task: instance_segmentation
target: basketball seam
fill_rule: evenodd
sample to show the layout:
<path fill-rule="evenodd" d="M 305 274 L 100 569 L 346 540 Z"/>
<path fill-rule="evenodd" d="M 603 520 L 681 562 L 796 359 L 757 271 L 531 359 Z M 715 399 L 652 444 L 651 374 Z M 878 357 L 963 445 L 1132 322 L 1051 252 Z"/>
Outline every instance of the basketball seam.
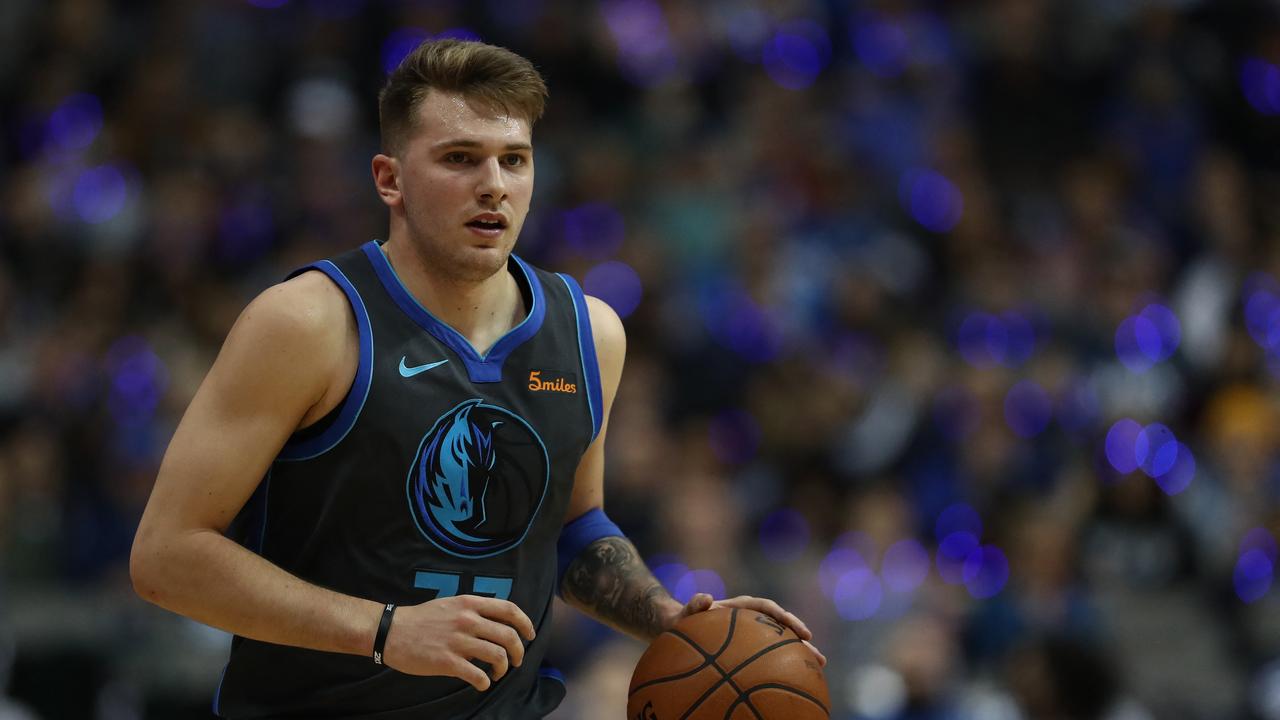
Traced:
<path fill-rule="evenodd" d="M 731 720 L 733 709 L 740 702 L 745 702 L 747 707 L 758 720 L 765 720 L 756 707 L 752 704 L 749 697 L 749 693 L 745 694 L 741 688 L 727 674 L 724 679 L 738 694 L 738 698 L 725 715 L 724 720 Z M 719 670 L 718 662 L 716 665 Z"/>
<path fill-rule="evenodd" d="M 673 628 L 667 632 L 678 638 L 703 657 L 703 664 L 683 673 L 653 679 L 634 688 L 628 693 L 628 697 L 645 688 L 655 684 L 677 680 L 692 676 L 714 664 L 715 659 L 726 650 L 731 641 L 736 624 L 737 609 L 732 609 L 730 623 L 724 642 L 714 655 L 708 654 L 704 649 L 683 633 Z"/>
<path fill-rule="evenodd" d="M 798 695 L 810 701 L 819 706 L 828 717 L 830 717 L 830 710 L 819 700 L 815 697 L 803 691 L 788 685 L 777 683 L 764 683 L 752 687 L 739 697 L 730 707 L 728 712 L 725 716 L 726 720 L 731 717 L 732 711 L 738 704 L 746 702 L 750 708 L 749 695 L 760 690 L 772 689 L 776 689 Z"/>
<path fill-rule="evenodd" d="M 736 622 L 738 614 L 738 609 L 734 607 L 731 611 L 730 623 L 723 643 L 714 655 L 707 655 L 705 651 L 699 649 L 706 659 L 706 665 L 713 667 L 723 677 L 694 702 L 679 719 L 685 720 L 722 685 L 725 677 L 724 672 L 715 661 L 730 645 L 736 628 Z M 698 647 L 692 640 L 673 630 L 672 632 L 682 637 L 694 647 Z"/>
<path fill-rule="evenodd" d="M 800 642 L 798 638 L 778 642 L 759 651 L 740 663 L 734 668 L 726 673 L 712 658 L 711 666 L 721 673 L 722 678 L 703 693 L 693 705 L 680 720 L 685 720 L 691 712 L 728 681 L 731 685 L 733 675 L 768 652 L 783 646 Z M 732 636 L 732 625 L 730 634 Z"/>

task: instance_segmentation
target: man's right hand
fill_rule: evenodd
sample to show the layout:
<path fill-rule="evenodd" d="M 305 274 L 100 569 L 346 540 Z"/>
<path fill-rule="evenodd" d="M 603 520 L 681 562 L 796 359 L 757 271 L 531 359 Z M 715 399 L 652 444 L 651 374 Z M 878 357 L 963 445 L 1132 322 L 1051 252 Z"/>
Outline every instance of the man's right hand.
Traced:
<path fill-rule="evenodd" d="M 386 641 L 383 655 L 384 663 L 398 671 L 413 675 L 458 677 L 483 692 L 507 673 L 510 666 L 520 666 L 524 657 L 524 645 L 520 640 L 533 641 L 535 634 L 531 621 L 517 605 L 505 600 L 464 594 L 433 600 L 419 605 L 397 607 Z M 483 661 L 492 667 L 492 679 L 474 664 L 472 660 Z"/>

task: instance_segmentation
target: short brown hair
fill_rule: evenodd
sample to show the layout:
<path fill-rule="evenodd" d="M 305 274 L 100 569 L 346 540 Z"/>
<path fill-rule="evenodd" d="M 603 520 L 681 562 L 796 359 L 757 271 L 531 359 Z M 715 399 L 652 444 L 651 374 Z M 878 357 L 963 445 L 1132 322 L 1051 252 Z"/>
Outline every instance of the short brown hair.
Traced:
<path fill-rule="evenodd" d="M 447 92 L 457 92 L 507 115 L 524 119 L 532 126 L 542 115 L 548 91 L 543 78 L 527 59 L 505 48 L 479 42 L 445 39 L 425 41 L 408 55 L 391 74 L 379 94 L 380 133 L 384 151 L 396 152 L 413 129 L 416 109 L 431 88 Z"/>

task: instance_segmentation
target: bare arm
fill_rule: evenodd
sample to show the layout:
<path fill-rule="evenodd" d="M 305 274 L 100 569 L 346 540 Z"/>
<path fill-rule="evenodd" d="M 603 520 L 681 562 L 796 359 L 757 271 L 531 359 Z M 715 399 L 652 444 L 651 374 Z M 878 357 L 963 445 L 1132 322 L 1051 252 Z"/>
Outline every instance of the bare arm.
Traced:
<path fill-rule="evenodd" d="M 652 639 L 672 625 L 682 610 L 682 605 L 670 596 L 649 570 L 630 541 L 620 537 L 606 537 L 593 542 L 570 564 L 563 581 L 564 598 L 572 605 L 623 632 L 644 640 Z M 596 507 L 603 507 L 604 446 L 610 412 L 620 380 L 625 357 L 625 331 L 617 315 L 602 301 L 588 296 L 588 306 L 600 369 L 604 407 L 604 420 L 599 434 L 581 460 L 575 475 L 575 482 L 567 517 L 572 520 Z"/>
<path fill-rule="evenodd" d="M 222 534 L 249 498 L 290 434 L 327 413 L 341 401 L 354 377 L 358 352 L 353 315 L 341 291 L 320 273 L 311 272 L 268 290 L 245 309 L 180 423 L 165 456 L 133 546 L 129 567 L 136 591 L 148 601 L 211 626 L 261 641 L 334 652 L 371 656 L 383 603 L 333 592 L 297 578 Z M 457 596 L 397 609 L 384 654 L 386 664 L 411 674 L 457 676 L 484 690 L 490 679 L 468 660 L 481 658 L 493 666 L 495 679 L 523 658 L 523 648 L 516 633 L 532 638 L 533 626 L 515 604 L 495 599 Z"/>
<path fill-rule="evenodd" d="M 707 594 L 699 593 L 683 605 L 669 594 L 652 574 L 631 542 L 623 537 L 604 537 L 588 545 L 570 564 L 563 581 L 564 598 L 573 606 L 617 629 L 647 642 L 671 627 L 683 617 L 719 606 L 748 608 L 768 614 L 791 628 L 815 654 L 821 664 L 825 664 L 825 658 L 809 641 L 813 636 L 803 622 L 771 600 L 746 596 L 717 601 Z M 620 381 L 625 355 L 625 332 L 617 315 L 601 301 L 588 297 L 588 303 L 600 369 L 604 404 L 604 422 L 599 434 L 580 462 L 567 516 L 570 521 L 603 504 L 604 444 L 610 411 Z"/>

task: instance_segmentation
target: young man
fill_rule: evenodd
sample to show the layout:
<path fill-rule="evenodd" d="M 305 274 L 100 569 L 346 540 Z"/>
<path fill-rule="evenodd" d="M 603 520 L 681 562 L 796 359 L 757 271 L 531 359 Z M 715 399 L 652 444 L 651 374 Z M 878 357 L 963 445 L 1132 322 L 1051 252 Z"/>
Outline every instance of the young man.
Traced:
<path fill-rule="evenodd" d="M 553 594 L 636 638 L 651 639 L 684 616 L 718 604 L 702 594 L 682 606 L 665 592 L 602 509 L 603 441 L 626 350 L 622 324 L 606 304 L 584 295 L 572 279 L 532 268 L 511 253 L 528 210 L 534 180 L 531 128 L 542 112 L 546 86 L 528 61 L 504 49 L 477 43 L 443 41 L 421 45 L 391 76 L 379 99 L 384 152 L 372 160 L 373 179 L 390 215 L 390 237 L 307 267 L 255 299 L 241 315 L 173 437 L 136 537 L 130 568 L 137 592 L 150 602 L 236 634 L 214 709 L 223 717 L 539 718 L 558 705 L 564 690 L 551 671 L 540 671 Z M 809 639 L 803 623 L 770 601 L 745 597 L 717 603 L 764 610 Z"/>

